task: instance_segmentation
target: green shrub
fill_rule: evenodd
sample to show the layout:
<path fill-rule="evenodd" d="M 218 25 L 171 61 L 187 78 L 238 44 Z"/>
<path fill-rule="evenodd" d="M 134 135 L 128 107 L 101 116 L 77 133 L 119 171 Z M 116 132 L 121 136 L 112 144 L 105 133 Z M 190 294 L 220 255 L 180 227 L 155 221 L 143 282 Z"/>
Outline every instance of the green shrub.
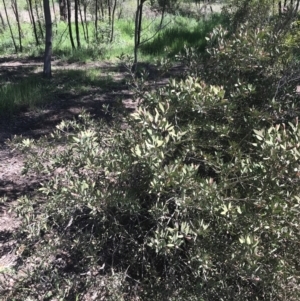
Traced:
<path fill-rule="evenodd" d="M 300 129 L 297 122 L 288 126 L 275 125 L 265 130 L 254 130 L 250 136 L 247 153 L 239 148 L 239 141 L 232 141 L 231 135 L 239 130 L 230 119 L 235 108 L 224 99 L 225 92 L 221 87 L 207 85 L 194 77 L 180 82 L 172 81 L 166 88 L 155 94 L 148 94 L 143 104 L 127 121 L 127 129 L 122 131 L 94 121 L 84 114 L 78 122 L 63 122 L 48 140 L 33 141 L 25 140 L 18 147 L 29 155 L 25 170 L 34 171 L 46 177 L 37 197 L 20 199 L 17 212 L 23 218 L 22 241 L 27 247 L 27 263 L 32 258 L 48 258 L 18 284 L 14 292 L 19 299 L 28 294 L 33 298 L 44 291 L 54 298 L 72 299 L 76 295 L 82 300 L 92 287 L 109 300 L 115 300 L 110 289 L 115 286 L 118 301 L 138 293 L 144 300 L 270 300 L 275 294 L 277 300 L 297 300 L 298 270 L 296 265 L 299 254 L 299 182 L 298 170 Z M 55 147 L 54 140 L 62 143 L 64 148 Z M 108 285 L 96 287 L 101 282 Z"/>
<path fill-rule="evenodd" d="M 282 84 L 286 57 L 285 46 L 281 45 L 282 38 L 272 34 L 271 26 L 254 28 L 243 26 L 230 36 L 221 28 L 216 28 L 208 39 L 209 47 L 204 66 L 198 53 L 187 49 L 182 58 L 190 68 L 191 75 L 180 81 L 173 79 L 164 87 L 151 92 L 139 91 L 143 98 L 135 112 L 113 124 L 96 121 L 84 113 L 75 121 L 62 122 L 51 136 L 35 141 L 31 140 L 15 141 L 14 145 L 28 156 L 23 172 L 34 172 L 44 180 L 34 197 L 21 197 L 16 211 L 24 223 L 16 235 L 17 241 L 25 246 L 23 258 L 24 265 L 16 268 L 17 274 L 29 267 L 28 276 L 19 278 L 12 290 L 3 290 L 1 295 L 18 300 L 46 295 L 50 300 L 85 300 L 92 293 L 97 299 L 114 300 L 133 300 L 139 298 L 143 300 L 246 300 L 299 300 L 299 207 L 300 203 L 299 166 L 300 128 L 298 122 L 299 100 L 286 94 L 292 87 L 292 80 Z"/>

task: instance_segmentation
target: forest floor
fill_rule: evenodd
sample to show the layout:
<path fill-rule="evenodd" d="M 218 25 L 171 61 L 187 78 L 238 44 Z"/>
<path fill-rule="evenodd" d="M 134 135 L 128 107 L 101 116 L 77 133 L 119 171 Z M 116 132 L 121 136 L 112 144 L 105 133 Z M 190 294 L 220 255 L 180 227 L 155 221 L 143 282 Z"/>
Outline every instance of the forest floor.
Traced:
<path fill-rule="evenodd" d="M 16 136 L 35 139 L 51 133 L 59 123 L 63 120 L 76 118 L 84 108 L 96 118 L 106 118 L 101 105 L 106 104 L 113 105 L 121 100 L 124 111 L 134 111 L 136 104 L 133 99 L 133 94 L 128 87 L 126 80 L 128 74 L 123 66 L 110 62 L 96 62 L 84 64 L 75 63 L 69 64 L 56 60 L 53 64 L 53 80 L 68 81 L 82 81 L 80 77 L 61 78 L 61 72 L 73 70 L 79 72 L 97 68 L 101 69 L 101 78 L 94 82 L 95 86 L 89 86 L 87 90 L 79 92 L 75 89 L 66 89 L 53 94 L 53 100 L 35 108 L 23 110 L 11 116 L 0 115 L 0 283 L 7 271 L 17 260 L 18 249 L 13 234 L 20 224 L 20 222 L 11 210 L 17 203 L 18 198 L 24 195 L 32 195 L 41 182 L 34 174 L 23 176 L 22 171 L 25 156 L 7 145 L 7 141 Z M 25 77 L 36 76 L 42 72 L 42 60 L 20 59 L 13 57 L 7 58 L 0 58 L 0 81 L 18 81 Z M 166 75 L 157 82 L 155 78 L 157 73 L 154 66 L 146 65 L 150 75 L 148 84 L 155 88 L 155 86 L 165 84 L 171 76 L 175 77 L 183 73 L 182 67 L 178 65 L 174 66 Z M 6 284 L 13 285 L 13 280 L 8 280 Z"/>

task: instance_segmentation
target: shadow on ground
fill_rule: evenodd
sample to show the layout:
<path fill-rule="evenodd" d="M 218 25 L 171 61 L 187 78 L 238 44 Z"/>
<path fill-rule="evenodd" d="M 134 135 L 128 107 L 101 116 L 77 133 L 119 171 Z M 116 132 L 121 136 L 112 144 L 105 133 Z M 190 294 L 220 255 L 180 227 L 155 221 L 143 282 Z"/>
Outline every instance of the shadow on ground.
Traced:
<path fill-rule="evenodd" d="M 6 100 L 0 111 L 0 146 L 7 139 L 15 135 L 22 135 L 25 137 L 36 138 L 42 135 L 48 134 L 61 120 L 76 118 L 83 109 L 89 112 L 97 118 L 104 118 L 109 121 L 112 117 L 104 113 L 103 105 L 113 107 L 131 98 L 131 94 L 128 90 L 125 78 L 126 77 L 124 68 L 120 65 L 98 64 L 91 65 L 83 64 L 72 64 L 53 68 L 53 77 L 49 80 L 42 78 L 40 73 L 36 73 L 36 69 L 41 67 L 36 65 L 17 66 L 5 65 L 5 67 L 0 65 L 0 86 L 5 85 L 7 95 Z M 1 99 L 4 103 L 5 94 Z M 126 106 L 124 106 L 124 113 L 126 110 Z"/>

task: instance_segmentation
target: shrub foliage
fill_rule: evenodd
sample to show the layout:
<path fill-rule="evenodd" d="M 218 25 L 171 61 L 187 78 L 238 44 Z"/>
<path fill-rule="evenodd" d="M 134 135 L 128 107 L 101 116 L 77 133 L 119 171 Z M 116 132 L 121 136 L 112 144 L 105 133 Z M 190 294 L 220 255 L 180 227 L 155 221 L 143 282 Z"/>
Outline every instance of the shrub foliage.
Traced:
<path fill-rule="evenodd" d="M 188 50 L 180 57 L 189 64 L 191 75 L 181 80 L 171 79 L 168 85 L 153 92 L 146 92 L 141 103 L 136 110 L 122 121 L 113 125 L 94 120 L 84 112 L 78 121 L 62 122 L 50 137 L 34 141 L 29 139 L 14 143 L 28 155 L 25 171 L 36 172 L 45 179 L 34 197 L 22 197 L 16 210 L 24 222 L 17 237 L 26 246 L 20 271 L 29 268 L 28 276 L 19 278 L 13 290 L 2 292 L 12 300 L 25 300 L 28 296 L 39 301 L 42 294 L 52 300 L 88 300 L 91 295 L 96 300 L 164 300 L 299 300 L 299 210 L 300 200 L 299 169 L 300 127 L 298 121 L 298 99 L 296 95 L 291 96 L 292 81 L 281 82 L 285 73 L 286 51 L 269 24 L 260 29 L 245 25 L 229 36 L 222 28 L 215 29 L 208 39 L 210 44 L 205 66 L 194 50 Z"/>

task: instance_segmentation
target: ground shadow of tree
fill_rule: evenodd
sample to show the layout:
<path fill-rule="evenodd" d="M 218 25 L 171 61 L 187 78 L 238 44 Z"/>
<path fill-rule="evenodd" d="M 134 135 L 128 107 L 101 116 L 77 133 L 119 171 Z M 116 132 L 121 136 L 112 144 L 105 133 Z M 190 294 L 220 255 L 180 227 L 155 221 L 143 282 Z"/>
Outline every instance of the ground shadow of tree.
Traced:
<path fill-rule="evenodd" d="M 96 117 L 105 118 L 109 121 L 113 117 L 103 111 L 103 105 L 113 107 L 117 104 L 122 106 L 122 100 L 130 97 L 123 72 L 118 66 L 112 66 L 110 69 L 107 65 L 101 74 L 94 74 L 85 69 L 58 69 L 53 71 L 53 77 L 49 80 L 42 78 L 40 74 L 33 73 L 31 69 L 19 69 L 13 68 L 9 73 L 14 75 L 6 78 L 6 82 L 13 82 L 11 95 L 19 90 L 23 97 L 34 97 L 34 102 L 30 106 L 30 102 L 26 105 L 17 103 L 12 112 L 8 110 L 3 110 L 1 115 L 0 124 L 0 143 L 14 135 L 22 135 L 35 138 L 48 133 L 63 119 L 71 119 L 77 116 L 83 109 L 89 112 Z"/>

